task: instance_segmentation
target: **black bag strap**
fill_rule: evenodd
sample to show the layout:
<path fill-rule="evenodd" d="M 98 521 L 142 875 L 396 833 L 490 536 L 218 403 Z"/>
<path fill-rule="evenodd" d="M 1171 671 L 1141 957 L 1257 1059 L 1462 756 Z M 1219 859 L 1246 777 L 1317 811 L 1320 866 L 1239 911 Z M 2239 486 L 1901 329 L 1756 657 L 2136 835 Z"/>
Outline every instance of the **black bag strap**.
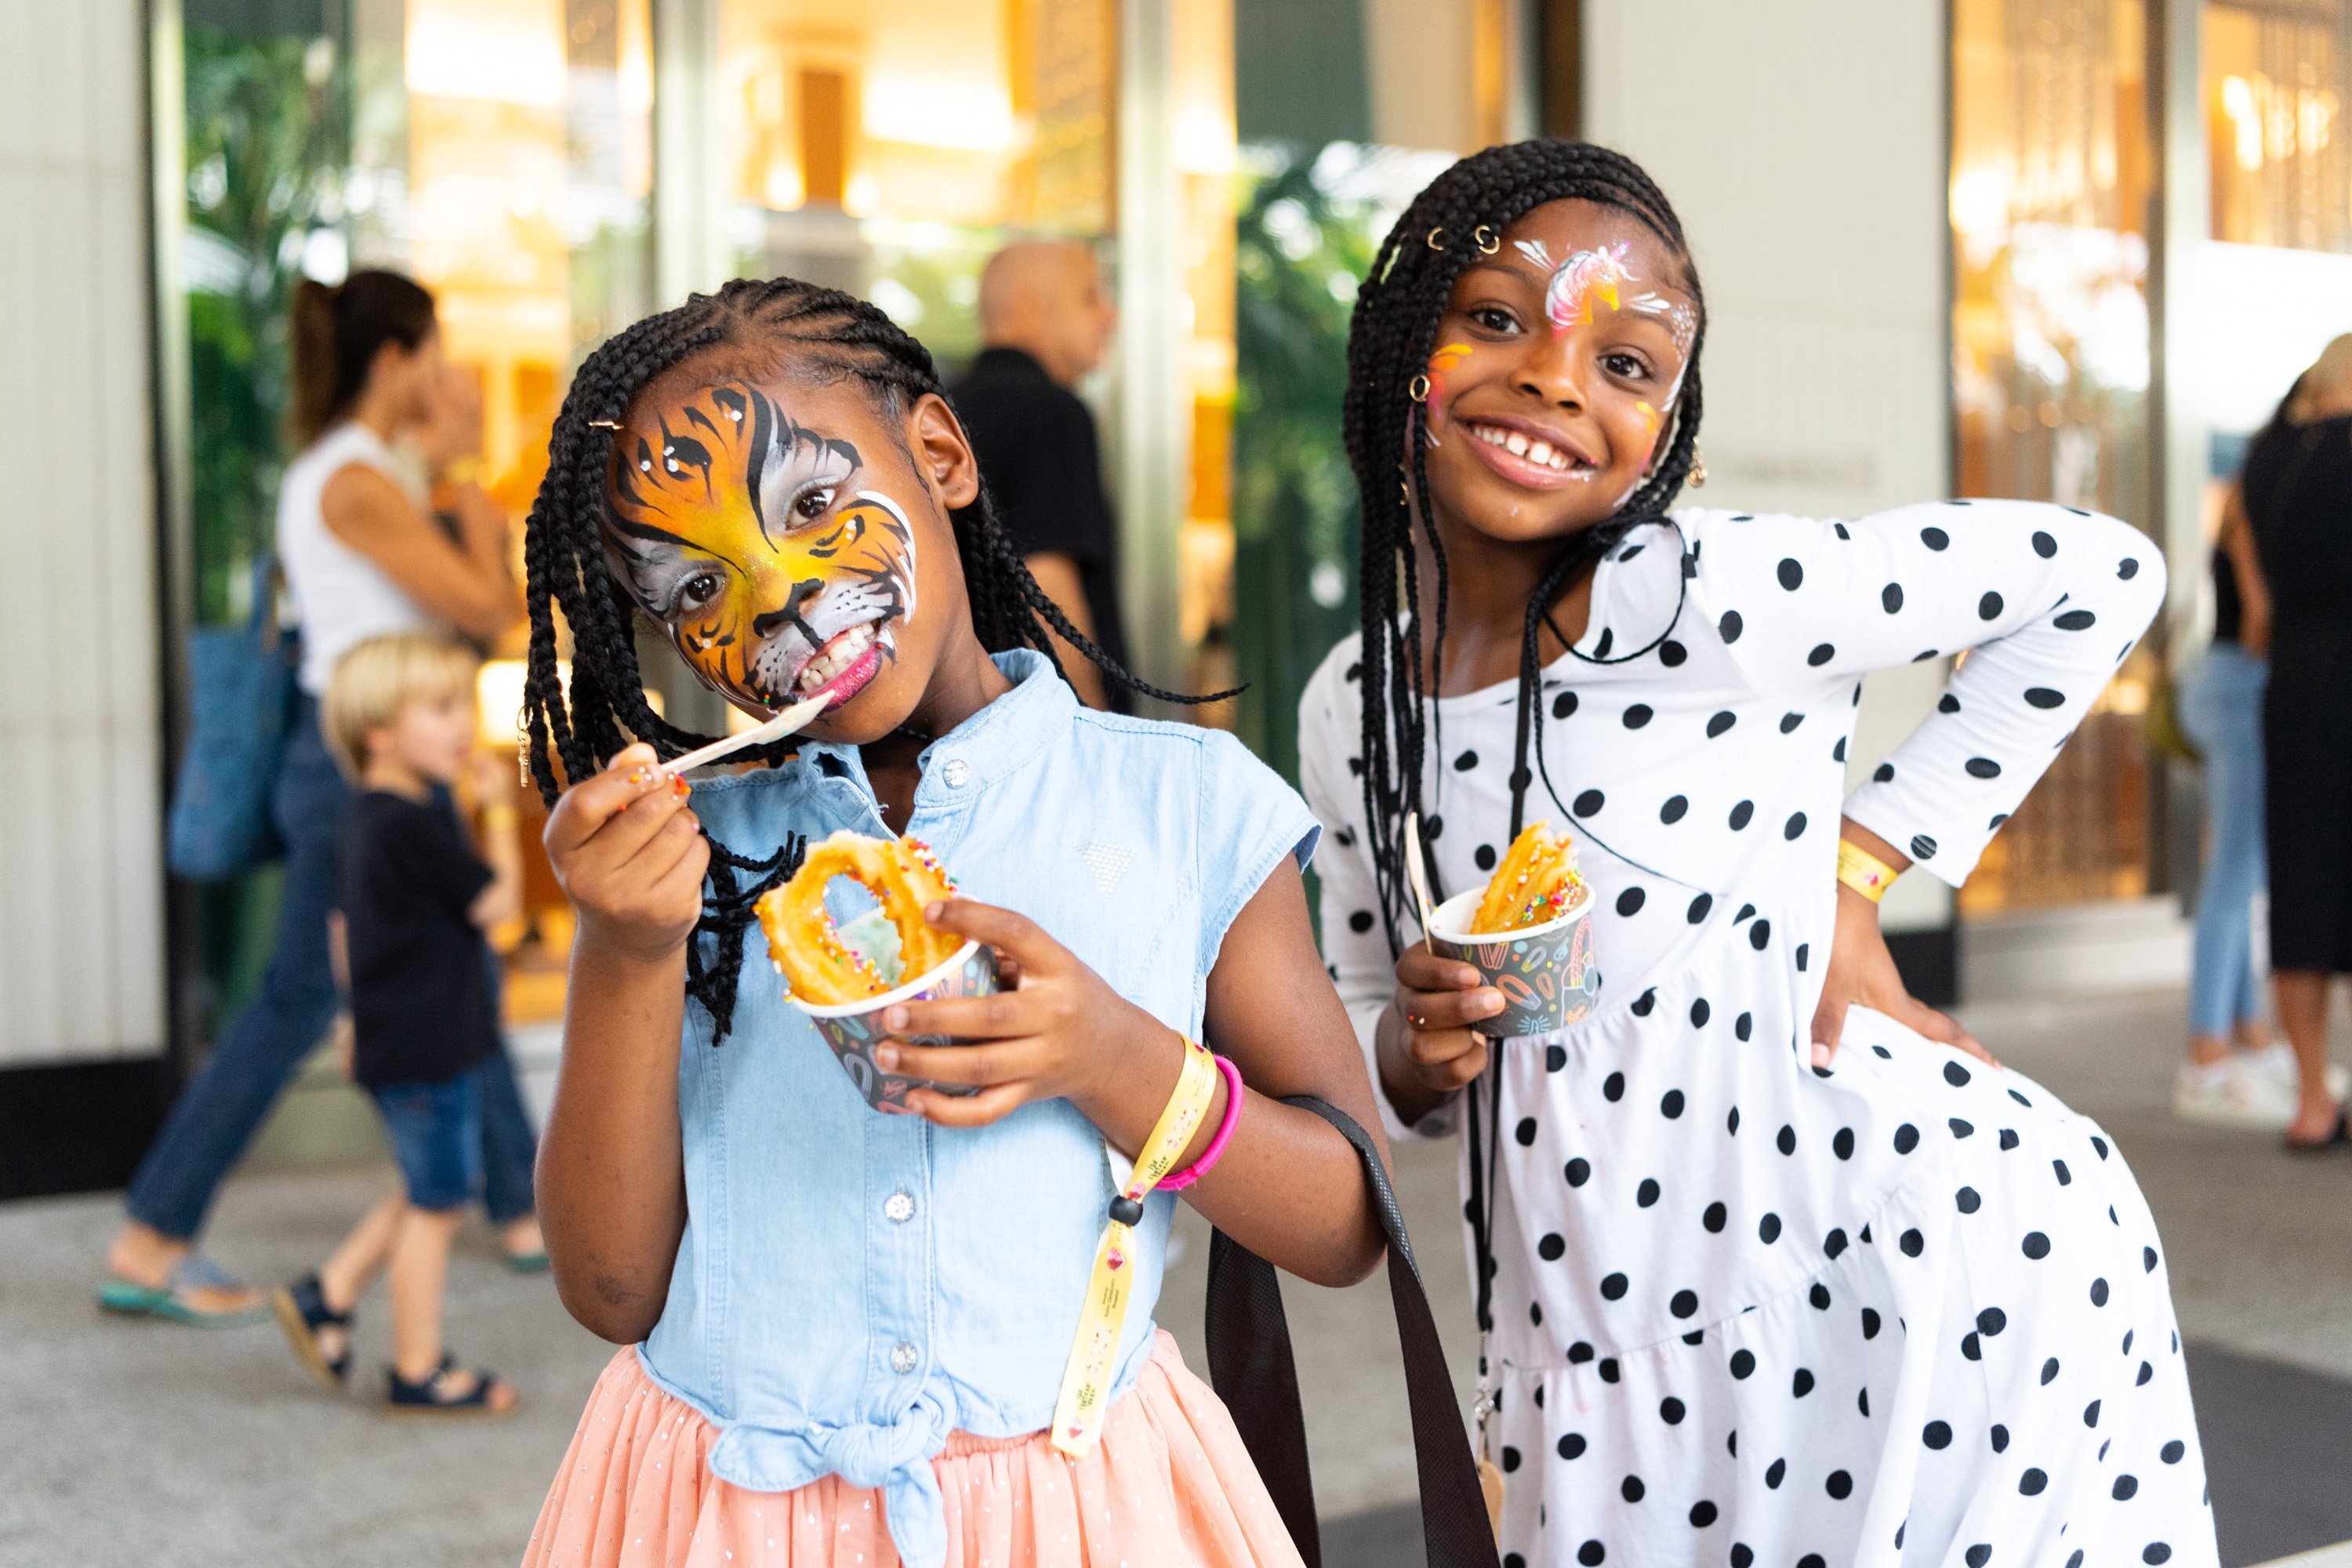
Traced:
<path fill-rule="evenodd" d="M 1320 1546 L 1296 1366 L 1275 1268 L 1219 1230 L 1213 1235 L 1204 1323 L 1212 1384 L 1225 1404 L 1307 1568 L 1321 1568 Z M 1363 1164 L 1388 1246 L 1387 1268 L 1408 1387 L 1428 1568 L 1499 1568 L 1497 1550 L 1435 1323 L 1387 1173 L 1365 1131 L 1347 1114 L 1313 1096 L 1298 1096 L 1283 1101 L 1321 1116 L 1349 1141 Z"/>

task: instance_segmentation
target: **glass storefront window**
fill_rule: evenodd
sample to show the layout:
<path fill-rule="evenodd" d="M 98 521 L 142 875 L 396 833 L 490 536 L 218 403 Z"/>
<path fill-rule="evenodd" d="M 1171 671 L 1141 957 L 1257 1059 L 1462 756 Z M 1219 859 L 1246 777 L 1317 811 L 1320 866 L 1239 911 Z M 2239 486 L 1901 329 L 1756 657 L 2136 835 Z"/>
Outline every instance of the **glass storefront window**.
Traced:
<path fill-rule="evenodd" d="M 2150 524 L 2147 207 L 2153 163 L 2148 138 L 2144 0 L 1954 0 L 1951 206 L 1954 253 L 1953 358 L 1958 494 L 2053 500 Z M 2120 673 L 1959 893 L 1960 910 L 1972 916 L 2027 906 L 2141 895 L 2147 888 L 2149 765 L 2139 735 L 2151 670 L 2142 652 Z"/>
<path fill-rule="evenodd" d="M 2211 175 L 2211 233 L 2217 240 L 2256 246 L 2352 253 L 2352 142 L 2343 121 L 2352 76 L 2352 5 L 2345 0 L 2214 0 L 2203 6 L 2202 68 Z"/>

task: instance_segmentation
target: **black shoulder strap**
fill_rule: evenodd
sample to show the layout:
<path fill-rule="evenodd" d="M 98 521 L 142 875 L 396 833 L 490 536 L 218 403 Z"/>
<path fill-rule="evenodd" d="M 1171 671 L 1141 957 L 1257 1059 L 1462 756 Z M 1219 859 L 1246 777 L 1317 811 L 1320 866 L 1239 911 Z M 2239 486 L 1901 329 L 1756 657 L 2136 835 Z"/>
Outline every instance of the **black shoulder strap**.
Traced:
<path fill-rule="evenodd" d="M 1219 1231 L 1213 1236 L 1204 1325 L 1212 1384 L 1225 1404 L 1307 1568 L 1321 1568 L 1320 1547 L 1296 1367 L 1275 1268 Z M 1390 1180 L 1366 1131 L 1344 1112 L 1311 1096 L 1284 1101 L 1323 1117 L 1346 1137 L 1361 1158 L 1388 1247 L 1387 1267 L 1408 1385 L 1428 1568 L 1498 1568 L 1497 1554 L 1469 1445 L 1436 1329 Z"/>

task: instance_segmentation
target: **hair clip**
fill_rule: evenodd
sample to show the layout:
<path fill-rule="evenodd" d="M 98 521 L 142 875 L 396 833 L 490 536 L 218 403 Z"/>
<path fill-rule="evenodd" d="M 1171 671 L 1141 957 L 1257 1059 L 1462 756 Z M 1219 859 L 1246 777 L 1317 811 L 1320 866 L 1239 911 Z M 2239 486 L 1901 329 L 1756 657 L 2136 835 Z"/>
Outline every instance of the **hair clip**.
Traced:
<path fill-rule="evenodd" d="M 588 420 L 589 427 L 610 430 L 617 433 L 622 427 L 618 421 L 604 420 Z"/>
<path fill-rule="evenodd" d="M 1443 225 L 1431 228 L 1425 241 L 1427 247 L 1434 251 L 1444 249 L 1440 237 L 1444 232 Z"/>
<path fill-rule="evenodd" d="M 1408 387 L 1408 396 L 1415 403 L 1425 403 L 1431 388 L 1430 380 L 1426 374 L 1420 374 L 1413 377 Z"/>
<path fill-rule="evenodd" d="M 1497 253 L 1500 244 L 1499 237 L 1487 226 L 1481 224 L 1474 230 L 1474 240 L 1481 256 L 1492 256 Z"/>

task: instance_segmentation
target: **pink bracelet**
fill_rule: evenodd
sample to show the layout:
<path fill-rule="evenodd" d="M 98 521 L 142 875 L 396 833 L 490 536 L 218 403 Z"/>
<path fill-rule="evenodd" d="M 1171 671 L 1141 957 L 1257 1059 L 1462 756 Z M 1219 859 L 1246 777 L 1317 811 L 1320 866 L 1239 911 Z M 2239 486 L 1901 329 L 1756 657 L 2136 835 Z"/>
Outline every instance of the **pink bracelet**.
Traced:
<path fill-rule="evenodd" d="M 1200 1157 L 1190 1165 L 1169 1174 L 1157 1184 L 1157 1191 L 1173 1191 L 1188 1187 L 1205 1176 L 1218 1163 L 1234 1137 L 1245 1094 L 1241 1071 L 1232 1060 L 1218 1055 L 1214 1062 L 1227 1082 L 1228 1105 L 1216 1132 Z"/>

